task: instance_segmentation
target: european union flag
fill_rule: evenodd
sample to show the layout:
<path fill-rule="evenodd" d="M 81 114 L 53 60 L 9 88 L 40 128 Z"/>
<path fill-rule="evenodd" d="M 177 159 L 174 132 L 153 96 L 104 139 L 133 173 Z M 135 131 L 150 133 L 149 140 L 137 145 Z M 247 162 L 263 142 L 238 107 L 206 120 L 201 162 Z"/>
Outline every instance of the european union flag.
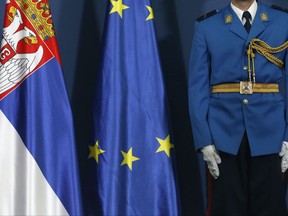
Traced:
<path fill-rule="evenodd" d="M 103 50 L 100 70 L 96 85 L 96 96 L 94 110 L 94 142 L 89 147 L 90 152 L 88 157 L 90 175 L 88 189 L 89 187 L 89 213 L 99 213 L 105 215 L 178 215 L 179 211 L 177 191 L 173 162 L 174 148 L 170 126 L 167 98 L 163 81 L 153 23 L 153 11 L 148 0 L 111 0 L 108 4 L 108 10 L 103 38 Z"/>
<path fill-rule="evenodd" d="M 5 17 L 0 52 L 0 192 L 0 215 L 78 215 L 82 214 L 77 162 L 76 158 L 72 115 L 64 83 L 56 39 L 48 0 L 6 0 Z"/>

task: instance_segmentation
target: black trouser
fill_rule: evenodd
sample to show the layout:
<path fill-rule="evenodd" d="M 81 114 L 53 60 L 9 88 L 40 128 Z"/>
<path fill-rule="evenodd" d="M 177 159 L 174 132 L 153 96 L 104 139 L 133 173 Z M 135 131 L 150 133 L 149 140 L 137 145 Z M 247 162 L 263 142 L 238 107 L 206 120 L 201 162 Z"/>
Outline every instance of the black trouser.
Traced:
<path fill-rule="evenodd" d="M 218 216 L 284 216 L 288 215 L 287 212 L 285 198 L 285 188 L 286 190 L 284 175 L 281 171 L 281 159 L 278 154 L 274 154 L 262 156 L 251 157 L 247 136 L 245 133 L 237 156 L 219 152 L 222 162 L 219 166 L 220 174 L 218 179 L 214 180 L 208 172 L 208 202 L 207 215 Z"/>

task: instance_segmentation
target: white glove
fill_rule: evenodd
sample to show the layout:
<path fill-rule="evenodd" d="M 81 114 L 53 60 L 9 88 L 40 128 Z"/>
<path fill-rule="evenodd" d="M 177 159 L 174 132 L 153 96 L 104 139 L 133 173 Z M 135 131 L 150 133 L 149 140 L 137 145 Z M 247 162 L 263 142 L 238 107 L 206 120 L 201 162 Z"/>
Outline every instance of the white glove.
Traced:
<path fill-rule="evenodd" d="M 219 164 L 221 163 L 221 159 L 214 145 L 209 145 L 202 148 L 201 151 L 203 154 L 203 158 L 205 162 L 206 160 L 208 167 L 209 171 L 214 178 L 215 179 L 217 179 L 218 178 L 220 174 L 219 170 L 218 165 Z"/>
<path fill-rule="evenodd" d="M 282 157 L 281 164 L 281 169 L 283 173 L 287 170 L 288 166 L 288 143 L 287 141 L 283 141 L 282 144 L 282 148 L 280 153 L 278 154 Z"/>

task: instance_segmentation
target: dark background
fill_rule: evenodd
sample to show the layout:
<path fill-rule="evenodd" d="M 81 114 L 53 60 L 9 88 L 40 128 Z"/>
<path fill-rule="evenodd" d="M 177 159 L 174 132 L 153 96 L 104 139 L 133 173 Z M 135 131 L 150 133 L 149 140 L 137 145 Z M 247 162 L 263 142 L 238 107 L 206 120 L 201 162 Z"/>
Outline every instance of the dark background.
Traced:
<path fill-rule="evenodd" d="M 204 164 L 202 160 L 201 155 L 197 155 L 194 149 L 188 111 L 187 90 L 187 76 L 189 64 L 189 58 L 193 33 L 193 26 L 197 17 L 214 9 L 219 9 L 227 5 L 231 1 L 225 0 L 151 0 L 154 11 L 155 19 L 155 23 L 162 66 L 167 90 L 169 98 L 173 133 L 174 137 L 180 194 L 183 215 L 194 215 L 199 216 L 204 215 L 205 203 L 205 183 Z M 88 145 L 90 144 L 92 119 L 91 116 L 94 87 L 97 71 L 106 7 L 108 0 L 50 0 L 55 28 L 61 57 L 63 65 L 63 72 L 66 84 L 68 94 L 71 104 L 74 117 L 81 181 L 85 183 L 86 173 L 85 165 L 88 155 Z M 263 0 L 262 3 L 273 4 L 288 8 L 288 0 Z M 2 33 L 3 20 L 5 7 L 5 0 L 0 0 L 0 29 Z"/>

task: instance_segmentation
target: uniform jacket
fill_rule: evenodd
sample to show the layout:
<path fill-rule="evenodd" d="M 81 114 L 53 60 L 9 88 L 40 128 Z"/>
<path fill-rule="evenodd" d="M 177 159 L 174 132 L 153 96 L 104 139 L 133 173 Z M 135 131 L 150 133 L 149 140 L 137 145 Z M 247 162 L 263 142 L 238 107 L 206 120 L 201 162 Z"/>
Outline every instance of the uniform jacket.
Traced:
<path fill-rule="evenodd" d="M 284 93 L 254 93 L 250 95 L 242 95 L 239 93 L 211 93 L 211 86 L 226 83 L 231 83 L 243 81 L 248 81 L 247 64 L 247 56 L 246 52 L 249 42 L 254 38 L 258 38 L 264 41 L 272 47 L 280 46 L 288 40 L 288 13 L 283 11 L 274 9 L 258 2 L 257 12 L 255 17 L 249 35 L 246 31 L 242 23 L 233 10 L 230 5 L 213 15 L 195 23 L 195 31 L 193 41 L 190 61 L 189 78 L 189 109 L 195 145 L 197 150 L 209 144 L 214 144 L 218 150 L 236 155 L 238 151 L 244 132 L 247 132 L 252 157 L 280 152 L 283 139 L 288 141 L 287 116 L 285 112 L 286 102 L 285 95 L 288 95 L 286 88 L 288 80 L 288 60 L 287 49 L 275 55 L 280 59 L 284 61 L 285 65 L 283 69 L 270 62 L 260 54 L 256 53 L 255 61 L 256 83 L 281 83 L 284 88 Z M 242 103 L 246 99 L 247 104 Z"/>

